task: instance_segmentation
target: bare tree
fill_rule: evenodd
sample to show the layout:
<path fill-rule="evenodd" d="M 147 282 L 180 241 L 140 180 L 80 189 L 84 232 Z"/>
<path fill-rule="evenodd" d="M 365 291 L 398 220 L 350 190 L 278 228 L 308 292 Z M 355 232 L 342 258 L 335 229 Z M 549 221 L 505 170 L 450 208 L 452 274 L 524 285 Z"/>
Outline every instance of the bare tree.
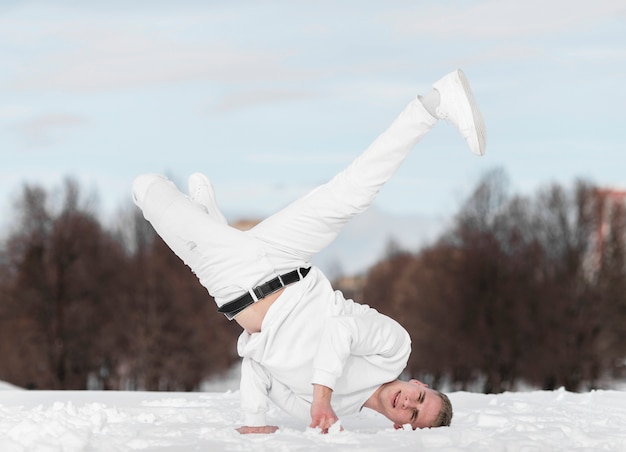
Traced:
<path fill-rule="evenodd" d="M 601 268 L 590 272 L 589 257 L 593 250 L 593 238 L 599 227 L 597 215 L 598 203 L 595 186 L 578 181 L 570 191 L 556 184 L 540 191 L 535 198 L 508 197 L 506 176 L 496 171 L 486 175 L 460 211 L 452 228 L 434 245 L 413 256 L 392 257 L 378 264 L 368 275 L 365 292 L 370 304 L 389 310 L 409 331 L 413 338 L 413 355 L 408 363 L 410 372 L 430 381 L 447 380 L 455 387 L 465 389 L 473 382 L 481 381 L 484 392 L 497 392 L 514 388 L 518 381 L 532 382 L 548 389 L 563 386 L 571 390 L 596 386 L 599 378 L 606 369 L 623 360 L 624 326 L 625 236 L 623 208 L 614 209 L 611 218 L 611 232 L 603 245 L 604 253 Z"/>
<path fill-rule="evenodd" d="M 620 379 L 626 377 L 626 365 L 625 361 L 626 353 L 626 206 L 622 203 L 614 205 L 607 220 L 608 232 L 603 243 L 597 282 L 600 294 L 599 303 L 602 309 L 601 316 L 601 327 L 599 345 L 599 350 L 604 360 L 601 367 L 607 369 L 607 374 Z M 597 201 L 602 203 L 608 200 L 601 198 Z"/>
<path fill-rule="evenodd" d="M 391 241 L 386 255 L 361 281 L 344 278 L 340 284 L 363 301 L 398 320 L 411 333 L 414 348 L 406 372 L 431 384 L 449 383 L 452 389 L 472 389 L 478 382 L 485 393 L 513 389 L 523 380 L 550 389 L 562 386 L 574 390 L 599 386 L 603 376 L 623 372 L 626 346 L 626 207 L 620 203 L 610 205 L 592 184 L 578 181 L 571 190 L 555 184 L 530 197 L 508 195 L 508 180 L 502 171 L 493 171 L 483 178 L 439 241 L 417 253 L 403 252 Z M 14 226 L 0 247 L 0 377 L 26 387 L 176 390 L 195 390 L 207 376 L 225 371 L 237 358 L 235 346 L 239 328 L 219 315 L 209 294 L 135 209 L 123 211 L 116 232 L 107 231 L 98 221 L 92 204 L 83 197 L 76 182 L 67 179 L 58 197 L 36 186 L 25 186 L 15 207 Z"/>
<path fill-rule="evenodd" d="M 12 317 L 22 325 L 20 338 L 24 340 L 16 352 L 26 352 L 22 357 L 28 359 L 28 367 L 24 369 L 19 382 L 27 386 L 84 389 L 92 365 L 91 356 L 104 318 L 103 314 L 105 305 L 113 297 L 116 273 L 121 267 L 122 257 L 119 246 L 100 226 L 95 216 L 87 206 L 81 205 L 78 185 L 70 179 L 64 185 L 62 202 L 58 205 L 42 188 L 26 186 L 17 204 L 17 229 L 8 237 L 5 253 L 5 267 L 12 280 L 6 283 L 7 305 Z"/>
<path fill-rule="evenodd" d="M 126 225 L 133 234 L 125 234 L 132 244 L 131 267 L 127 275 L 131 326 L 128 332 L 128 351 L 125 356 L 120 377 L 126 385 L 132 388 L 159 390 L 194 390 L 209 375 L 225 371 L 237 359 L 236 348 L 236 336 L 241 332 L 217 313 L 213 300 L 190 270 L 184 266 L 177 256 L 155 234 L 151 227 L 139 214 L 133 213 L 131 218 L 127 219 Z"/>

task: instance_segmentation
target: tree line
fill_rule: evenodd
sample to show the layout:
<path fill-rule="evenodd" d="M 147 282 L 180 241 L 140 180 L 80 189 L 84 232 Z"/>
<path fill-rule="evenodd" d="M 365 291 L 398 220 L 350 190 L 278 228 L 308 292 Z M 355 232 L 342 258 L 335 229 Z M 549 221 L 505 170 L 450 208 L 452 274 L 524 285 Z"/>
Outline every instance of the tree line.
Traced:
<path fill-rule="evenodd" d="M 488 393 L 516 389 L 521 383 L 547 389 L 562 387 L 573 391 L 600 387 L 612 378 L 625 378 L 626 353 L 626 215 L 623 195 L 617 202 L 606 193 L 588 182 L 578 180 L 569 190 L 557 184 L 543 188 L 532 196 L 509 196 L 506 174 L 497 170 L 486 175 L 462 207 L 449 228 L 436 243 L 416 253 L 394 252 L 369 271 L 360 295 L 365 302 L 398 320 L 409 332 L 413 340 L 413 349 L 408 368 L 409 373 L 435 385 L 446 384 L 457 390 L 476 388 Z"/>
<path fill-rule="evenodd" d="M 495 170 L 482 179 L 439 239 L 427 247 L 411 253 L 392 245 L 387 255 L 367 272 L 359 289 L 343 287 L 346 294 L 397 319 L 411 334 L 414 346 L 406 373 L 436 386 L 497 392 L 513 389 L 522 382 L 550 390 L 562 386 L 572 390 L 601 387 L 603 380 L 623 373 L 626 352 L 626 215 L 624 203 L 614 202 L 590 182 L 578 181 L 569 189 L 554 183 L 531 196 L 510 195 L 505 173 Z M 208 377 L 224 372 L 237 361 L 236 338 L 241 328 L 217 314 L 213 300 L 185 265 L 169 250 L 134 206 L 120 212 L 115 225 L 105 227 L 97 215 L 95 202 L 83 196 L 77 183 L 69 178 L 59 190 L 49 192 L 38 186 L 25 185 L 15 203 L 11 228 L 0 246 L 0 379 L 28 388 L 59 389 L 197 390 Z"/>
<path fill-rule="evenodd" d="M 95 389 L 196 390 L 207 376 L 226 371 L 237 359 L 235 344 L 239 329 L 216 313 L 215 304 L 196 278 L 155 234 L 151 226 L 134 207 L 120 214 L 119 225 L 106 229 L 97 218 L 92 200 L 82 198 L 77 182 L 68 179 L 58 193 L 48 192 L 38 186 L 25 186 L 15 204 L 12 227 L 0 250 L 0 378 L 23 387 L 45 389 Z"/>

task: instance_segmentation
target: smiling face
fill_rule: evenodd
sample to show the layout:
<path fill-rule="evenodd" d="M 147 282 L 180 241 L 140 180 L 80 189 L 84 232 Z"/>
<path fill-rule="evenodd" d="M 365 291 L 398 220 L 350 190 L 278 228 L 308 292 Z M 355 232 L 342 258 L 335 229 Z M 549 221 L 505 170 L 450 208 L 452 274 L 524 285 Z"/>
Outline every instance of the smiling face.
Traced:
<path fill-rule="evenodd" d="M 420 428 L 428 428 L 433 427 L 442 407 L 443 402 L 438 392 L 430 389 L 424 384 L 416 380 L 404 381 L 397 380 L 382 385 L 366 405 L 384 415 L 394 422 L 394 428 L 398 429 L 409 423 L 413 429 Z"/>

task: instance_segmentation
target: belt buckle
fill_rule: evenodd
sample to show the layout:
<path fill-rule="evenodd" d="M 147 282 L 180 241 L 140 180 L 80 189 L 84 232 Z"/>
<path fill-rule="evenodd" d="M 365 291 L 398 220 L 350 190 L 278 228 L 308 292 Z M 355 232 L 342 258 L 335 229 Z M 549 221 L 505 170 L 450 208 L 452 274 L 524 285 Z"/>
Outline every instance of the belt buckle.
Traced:
<path fill-rule="evenodd" d="M 258 301 L 262 299 L 269 294 L 265 294 L 263 290 L 261 285 L 259 285 L 252 290 L 257 299 L 256 301 Z"/>
<path fill-rule="evenodd" d="M 268 281 L 263 284 L 258 286 L 253 289 L 254 293 L 257 297 L 258 301 L 273 293 L 285 286 L 285 285 L 280 275 L 278 276 Z M 279 286 L 275 287 L 275 283 L 279 283 Z M 267 286 L 267 292 L 263 289 Z"/>

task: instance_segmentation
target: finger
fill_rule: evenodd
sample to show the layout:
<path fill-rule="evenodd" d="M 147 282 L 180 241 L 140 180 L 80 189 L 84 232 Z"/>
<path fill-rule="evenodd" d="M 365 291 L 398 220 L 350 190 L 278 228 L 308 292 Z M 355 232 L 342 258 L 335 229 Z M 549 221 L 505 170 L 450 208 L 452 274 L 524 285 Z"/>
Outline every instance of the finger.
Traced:
<path fill-rule="evenodd" d="M 323 428 L 324 426 L 325 417 L 324 416 L 318 417 L 320 416 L 313 418 L 311 423 L 309 427 L 314 428 L 318 427 Z"/>
<path fill-rule="evenodd" d="M 328 428 L 328 432 L 331 433 L 335 433 L 344 431 L 344 429 L 339 419 L 335 419 L 337 420 Z"/>

